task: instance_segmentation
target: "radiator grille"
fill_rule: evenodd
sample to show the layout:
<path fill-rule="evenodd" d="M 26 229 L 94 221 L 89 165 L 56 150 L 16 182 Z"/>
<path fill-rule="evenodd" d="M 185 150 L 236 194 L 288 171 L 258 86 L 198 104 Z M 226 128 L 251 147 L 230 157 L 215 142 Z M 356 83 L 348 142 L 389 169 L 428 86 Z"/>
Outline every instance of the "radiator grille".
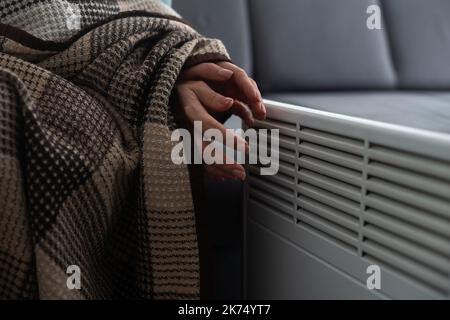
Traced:
<path fill-rule="evenodd" d="M 260 177 L 254 168 L 250 168 L 249 191 L 250 199 L 289 219 L 293 223 L 325 237 L 355 254 L 377 263 L 440 294 L 449 295 L 450 275 L 450 163 L 380 145 L 359 137 L 343 136 L 310 127 L 303 127 L 301 123 L 289 123 L 270 119 L 264 122 L 258 122 L 257 128 L 280 129 L 280 173 L 273 177 Z"/>
<path fill-rule="evenodd" d="M 295 166 L 296 159 L 295 155 L 296 143 L 296 125 L 293 123 L 284 122 L 273 120 L 258 123 L 257 129 L 279 129 L 279 156 L 280 162 L 278 175 L 272 176 L 259 176 L 259 169 L 256 165 L 248 167 L 249 177 L 249 198 L 255 201 L 275 213 L 294 222 L 294 217 L 293 210 L 294 206 L 295 186 L 296 177 Z"/>
<path fill-rule="evenodd" d="M 313 228 L 340 244 L 353 251 L 357 251 L 358 245 L 359 218 L 361 195 L 362 172 L 364 163 L 363 155 L 364 145 L 363 141 L 335 135 L 305 127 L 299 127 L 299 133 L 297 177 L 297 224 Z"/>
<path fill-rule="evenodd" d="M 368 151 L 368 157 L 363 236 L 362 251 L 364 255 L 389 266 L 442 293 L 447 293 L 449 289 L 450 259 L 450 164 L 376 145 L 371 145 Z"/>

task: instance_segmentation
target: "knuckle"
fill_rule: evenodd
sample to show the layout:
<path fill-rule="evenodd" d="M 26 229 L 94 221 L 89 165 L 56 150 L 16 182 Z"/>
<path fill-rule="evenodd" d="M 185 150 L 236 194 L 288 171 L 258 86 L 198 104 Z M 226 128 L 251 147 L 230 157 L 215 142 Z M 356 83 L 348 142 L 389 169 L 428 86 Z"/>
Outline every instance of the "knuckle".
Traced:
<path fill-rule="evenodd" d="M 183 110 L 184 108 L 185 112 L 189 119 L 193 119 L 195 115 L 195 108 L 192 104 L 188 103 L 183 105 Z"/>
<path fill-rule="evenodd" d="M 186 86 L 190 88 L 196 87 L 198 82 L 197 81 L 189 80 L 191 81 L 186 81 Z"/>
<path fill-rule="evenodd" d="M 177 84 L 177 90 L 181 91 L 185 91 L 185 90 L 189 89 L 190 85 L 190 82 L 192 81 L 182 81 Z"/>
<path fill-rule="evenodd" d="M 203 63 L 203 68 L 206 70 L 210 70 L 212 71 L 216 69 L 216 64 L 208 62 L 209 63 Z"/>
<path fill-rule="evenodd" d="M 242 77 L 247 77 L 247 73 L 241 68 L 238 67 L 238 68 L 235 73 L 236 73 L 237 76 Z"/>

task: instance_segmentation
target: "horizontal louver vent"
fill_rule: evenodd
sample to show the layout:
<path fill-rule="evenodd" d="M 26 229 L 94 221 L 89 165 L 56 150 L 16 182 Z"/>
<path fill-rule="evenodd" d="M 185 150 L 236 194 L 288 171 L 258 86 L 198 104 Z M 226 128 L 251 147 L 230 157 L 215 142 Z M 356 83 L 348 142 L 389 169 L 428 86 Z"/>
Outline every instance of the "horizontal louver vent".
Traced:
<path fill-rule="evenodd" d="M 364 239 L 362 249 L 364 254 L 381 263 L 389 266 L 442 293 L 447 293 L 449 288 L 450 266 L 450 169 L 449 164 L 377 145 L 369 147 L 368 157 L 365 205 L 366 203 L 365 222 L 363 233 Z"/>
<path fill-rule="evenodd" d="M 269 119 L 264 122 L 257 122 L 255 128 L 258 129 L 279 129 L 279 159 L 280 161 L 278 174 L 274 176 L 260 176 L 260 167 L 253 165 L 248 167 L 249 177 L 248 181 L 249 185 L 249 199 L 256 202 L 260 205 L 283 217 L 287 218 L 293 222 L 294 220 L 295 174 L 295 165 L 296 131 L 296 124 L 288 123 Z"/>
<path fill-rule="evenodd" d="M 249 167 L 249 199 L 277 214 L 352 252 L 407 278 L 440 295 L 448 297 L 450 282 L 450 161 L 446 162 L 373 143 L 362 138 L 339 135 L 299 124 L 270 119 L 264 122 L 257 122 L 257 128 L 280 129 L 280 172 L 275 176 L 260 176 L 256 167 Z"/>
<path fill-rule="evenodd" d="M 298 156 L 299 160 L 298 171 L 297 199 L 298 209 L 298 224 L 313 228 L 321 233 L 339 242 L 352 250 L 356 251 L 358 246 L 358 234 L 361 197 L 361 184 L 362 178 L 364 141 L 334 135 L 309 128 L 302 128 L 299 132 L 300 143 L 298 147 Z"/>

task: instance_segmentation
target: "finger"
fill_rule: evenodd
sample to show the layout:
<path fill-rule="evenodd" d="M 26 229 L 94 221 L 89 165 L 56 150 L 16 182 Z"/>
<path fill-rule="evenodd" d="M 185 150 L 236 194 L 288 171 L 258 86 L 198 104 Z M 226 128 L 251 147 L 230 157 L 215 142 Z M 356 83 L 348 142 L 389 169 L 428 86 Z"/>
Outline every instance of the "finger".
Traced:
<path fill-rule="evenodd" d="M 225 68 L 228 68 L 234 72 L 233 78 L 239 90 L 243 93 L 245 98 L 244 101 L 248 102 L 249 106 L 254 112 L 256 117 L 262 121 L 265 117 L 265 108 L 262 102 L 262 97 L 258 87 L 255 81 L 248 76 L 244 70 L 228 62 L 220 62 L 219 65 Z"/>
<path fill-rule="evenodd" d="M 208 114 L 206 119 L 203 123 L 203 127 L 204 131 L 211 129 L 217 129 L 221 132 L 223 139 L 222 143 L 227 146 L 234 150 L 239 151 L 243 150 L 247 155 L 249 151 L 249 146 L 247 142 L 233 131 L 227 131 L 224 125 L 223 125 L 211 116 Z"/>
<path fill-rule="evenodd" d="M 242 166 L 239 165 L 239 168 L 234 168 L 227 165 L 214 165 L 213 167 L 221 174 L 222 174 L 224 178 L 231 179 L 237 179 L 243 181 L 246 179 L 246 175 L 245 170 Z"/>
<path fill-rule="evenodd" d="M 214 149 L 215 153 L 215 159 L 220 160 L 215 163 L 210 164 L 211 167 L 214 167 L 216 172 L 221 172 L 223 176 L 241 180 L 245 180 L 246 175 L 244 167 L 229 157 L 224 151 L 223 146 Z M 206 147 L 210 145 L 210 143 L 204 142 L 203 147 L 203 152 Z"/>
<path fill-rule="evenodd" d="M 180 80 L 193 80 L 214 81 L 225 81 L 230 79 L 233 75 L 233 71 L 222 67 L 214 63 L 201 63 L 182 72 L 181 77 L 180 75 Z"/>
<path fill-rule="evenodd" d="M 223 142 L 228 145 L 232 143 L 235 150 L 240 150 L 244 149 L 247 154 L 249 151 L 249 147 L 246 141 L 241 137 L 235 134 L 232 135 L 233 141 L 227 141 L 227 132 L 226 128 L 209 114 L 203 106 L 199 100 L 196 94 L 189 85 L 185 84 L 177 86 L 178 95 L 182 106 L 183 106 L 185 114 L 187 118 L 191 124 L 195 121 L 199 121 L 202 123 L 202 127 L 203 133 L 209 129 L 218 129 L 221 133 L 223 138 Z"/>
<path fill-rule="evenodd" d="M 249 77 L 250 80 L 253 84 L 257 91 L 258 96 L 260 101 L 264 100 L 263 99 L 261 93 L 259 89 L 259 87 L 254 79 L 253 79 Z"/>
<path fill-rule="evenodd" d="M 251 111 L 249 107 L 245 104 L 240 101 L 236 100 L 235 100 L 233 105 L 230 109 L 231 113 L 241 118 L 245 123 L 248 127 L 253 127 L 254 125 L 255 120 Z"/>
<path fill-rule="evenodd" d="M 267 111 L 265 105 L 264 105 L 262 96 L 258 86 L 255 80 L 250 78 L 250 79 L 255 86 L 257 88 L 260 99 L 260 106 L 259 106 L 261 110 L 264 117 L 263 121 L 267 115 Z"/>
<path fill-rule="evenodd" d="M 200 102 L 208 109 L 218 112 L 224 112 L 230 109 L 234 103 L 234 99 L 224 96 L 218 93 L 209 87 L 204 81 L 199 81 L 192 84 L 191 88 L 197 96 Z"/>
<path fill-rule="evenodd" d="M 258 88 L 254 84 L 248 76 L 246 72 L 242 69 L 229 62 L 221 62 L 217 63 L 222 67 L 233 71 L 233 78 L 238 88 L 242 91 L 249 101 L 258 102 L 261 100 Z"/>
<path fill-rule="evenodd" d="M 205 166 L 204 170 L 206 178 L 211 179 L 217 181 L 224 181 L 225 179 L 225 178 L 219 170 L 211 166 Z"/>
<path fill-rule="evenodd" d="M 207 171 L 210 175 L 220 179 L 226 179 L 239 180 L 244 181 L 246 178 L 246 174 L 244 169 L 241 165 L 241 168 L 233 168 L 229 166 L 223 165 L 210 165 L 205 167 L 209 169 L 207 169 Z"/>
<path fill-rule="evenodd" d="M 233 180 L 238 179 L 232 175 L 228 175 L 230 174 L 224 172 L 215 166 L 205 166 L 205 172 L 208 177 L 214 179 L 214 180 L 223 181 L 227 179 L 229 180 Z"/>

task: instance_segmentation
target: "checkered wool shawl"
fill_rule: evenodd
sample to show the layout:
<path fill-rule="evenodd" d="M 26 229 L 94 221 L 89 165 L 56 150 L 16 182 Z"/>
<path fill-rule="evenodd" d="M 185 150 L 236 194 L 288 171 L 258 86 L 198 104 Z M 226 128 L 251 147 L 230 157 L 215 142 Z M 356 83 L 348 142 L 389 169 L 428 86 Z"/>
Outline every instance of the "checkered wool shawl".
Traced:
<path fill-rule="evenodd" d="M 150 0 L 1 0 L 0 5 L 0 298 L 82 299 L 197 298 L 199 294 L 199 271 L 197 237 L 189 175 L 186 166 L 175 166 L 171 160 L 171 133 L 176 127 L 170 102 L 170 95 L 180 71 L 184 67 L 206 61 L 227 60 L 228 56 L 221 42 L 203 38 L 177 16 L 170 8 Z M 77 265 L 81 272 L 81 289 L 70 290 L 67 285 L 68 266 Z"/>

